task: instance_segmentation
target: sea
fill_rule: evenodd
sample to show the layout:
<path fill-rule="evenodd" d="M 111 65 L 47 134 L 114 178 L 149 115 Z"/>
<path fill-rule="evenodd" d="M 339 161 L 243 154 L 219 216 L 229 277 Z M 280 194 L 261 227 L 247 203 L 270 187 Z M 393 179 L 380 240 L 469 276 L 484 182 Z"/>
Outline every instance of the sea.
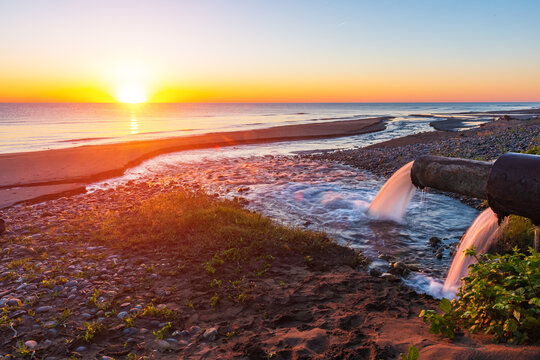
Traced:
<path fill-rule="evenodd" d="M 139 140 L 163 138 L 215 132 L 254 129 L 283 125 L 357 119 L 378 116 L 393 116 L 386 131 L 379 133 L 374 140 L 372 135 L 354 139 L 357 146 L 417 132 L 434 130 L 428 124 L 436 118 L 414 116 L 427 114 L 506 110 L 539 107 L 540 103 L 179 103 L 161 104 L 73 103 L 0 103 L 0 153 L 24 152 Z M 349 138 L 331 142 L 331 146 L 347 147 Z"/>

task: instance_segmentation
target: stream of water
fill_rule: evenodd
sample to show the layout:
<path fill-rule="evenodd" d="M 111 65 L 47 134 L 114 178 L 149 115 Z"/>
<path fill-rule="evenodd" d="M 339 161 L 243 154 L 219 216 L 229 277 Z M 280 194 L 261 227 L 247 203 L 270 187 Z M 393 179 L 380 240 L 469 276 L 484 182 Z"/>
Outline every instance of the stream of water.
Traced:
<path fill-rule="evenodd" d="M 273 144 L 261 146 L 241 146 L 224 151 L 206 150 L 187 151 L 159 156 L 129 170 L 121 177 L 88 186 L 89 191 L 113 187 L 130 181 L 142 181 L 149 180 L 180 183 L 187 187 L 200 188 L 205 191 L 226 198 L 240 197 L 248 201 L 248 208 L 262 213 L 280 222 L 316 230 L 324 230 L 341 243 L 360 249 L 373 260 L 372 267 L 386 270 L 387 262 L 378 258 L 382 253 L 404 261 L 417 264 L 421 271 L 407 280 L 409 285 L 418 290 L 436 294 L 433 281 L 441 286 L 451 260 L 451 250 L 479 212 L 454 199 L 431 193 L 421 193 L 414 195 L 406 208 L 407 215 L 399 222 L 375 219 L 365 213 L 385 181 L 365 171 L 332 162 L 324 163 L 305 157 L 283 155 L 286 151 L 279 145 Z M 442 240 L 443 258 L 438 260 L 435 256 L 436 249 L 429 244 L 429 238 L 435 235 Z"/>

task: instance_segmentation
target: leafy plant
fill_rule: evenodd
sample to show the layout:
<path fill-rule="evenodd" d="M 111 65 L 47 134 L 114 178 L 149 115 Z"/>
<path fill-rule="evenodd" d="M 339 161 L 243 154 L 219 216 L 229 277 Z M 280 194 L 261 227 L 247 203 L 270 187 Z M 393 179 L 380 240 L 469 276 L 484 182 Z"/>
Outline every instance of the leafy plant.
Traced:
<path fill-rule="evenodd" d="M 155 334 L 156 339 L 164 339 L 169 333 L 172 326 L 171 322 L 167 322 L 161 329 L 157 331 L 153 331 L 154 336 Z"/>
<path fill-rule="evenodd" d="M 213 297 L 210 300 L 210 306 L 213 308 L 215 308 L 219 302 L 219 296 L 216 292 Z"/>
<path fill-rule="evenodd" d="M 472 333 L 480 331 L 493 335 L 498 342 L 523 343 L 529 340 L 536 340 L 540 338 L 540 254 L 529 247 L 529 255 L 522 253 L 515 247 L 512 253 L 501 255 L 490 255 L 478 256 L 473 248 L 466 251 L 466 255 L 475 257 L 478 262 L 469 266 L 469 274 L 462 279 L 462 285 L 457 293 L 458 299 L 451 302 L 446 299 L 442 299 L 440 307 L 444 314 L 440 315 L 431 310 L 424 310 L 419 314 L 425 321 L 431 323 L 430 332 L 437 333 L 452 338 L 458 328 L 464 328 Z"/>
<path fill-rule="evenodd" d="M 31 349 L 30 351 L 26 344 L 23 340 L 21 340 L 17 342 L 16 350 L 16 354 L 20 357 L 23 358 L 28 356 L 32 354 L 32 353 Z"/>
<path fill-rule="evenodd" d="M 413 345 L 409 347 L 407 355 L 403 354 L 405 353 L 400 353 L 401 359 L 404 360 L 418 360 L 419 356 L 419 352 L 415 345 Z"/>
<path fill-rule="evenodd" d="M 91 342 L 96 334 L 103 329 L 103 325 L 97 322 L 93 321 L 94 322 L 84 322 L 83 325 L 84 332 L 83 339 L 87 342 Z"/>
<path fill-rule="evenodd" d="M 443 298 L 439 305 L 440 309 L 443 311 L 443 315 L 439 315 L 433 310 L 422 310 L 419 317 L 422 317 L 424 322 L 430 322 L 430 333 L 437 334 L 441 334 L 446 337 L 451 338 L 455 338 L 456 324 L 456 317 L 453 308 L 452 304 L 449 299 Z"/>
<path fill-rule="evenodd" d="M 71 310 L 70 310 L 66 308 L 62 312 L 55 321 L 54 327 L 55 326 L 61 326 L 65 327 L 68 319 L 71 314 Z"/>
<path fill-rule="evenodd" d="M 174 310 L 168 309 L 164 306 L 160 305 L 161 306 L 156 306 L 152 303 L 148 305 L 147 305 L 140 314 L 141 317 L 147 316 L 151 316 L 156 317 L 162 319 L 168 319 L 173 320 L 177 318 L 178 317 L 178 313 Z"/>

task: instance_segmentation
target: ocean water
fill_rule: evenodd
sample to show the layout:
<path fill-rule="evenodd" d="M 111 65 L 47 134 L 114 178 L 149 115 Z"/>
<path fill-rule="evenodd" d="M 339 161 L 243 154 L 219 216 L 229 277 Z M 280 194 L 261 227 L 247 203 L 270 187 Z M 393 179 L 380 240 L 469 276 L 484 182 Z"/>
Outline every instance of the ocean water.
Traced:
<path fill-rule="evenodd" d="M 389 130 L 377 138 L 378 141 L 415 132 L 432 130 L 428 123 L 434 119 L 410 115 L 417 114 L 445 113 L 520 109 L 540 106 L 540 103 L 327 103 L 273 103 L 267 104 L 237 103 L 210 104 L 206 103 L 144 104 L 136 105 L 114 104 L 40 103 L 0 103 L 0 153 L 22 152 L 63 148 L 85 145 L 170 137 L 215 132 L 262 128 L 283 125 L 338 120 L 349 120 L 377 116 L 395 116 L 393 120 L 389 121 Z M 331 146 L 346 147 L 350 139 L 345 138 L 340 141 L 333 141 Z M 370 137 L 366 135 L 365 138 L 369 143 Z"/>

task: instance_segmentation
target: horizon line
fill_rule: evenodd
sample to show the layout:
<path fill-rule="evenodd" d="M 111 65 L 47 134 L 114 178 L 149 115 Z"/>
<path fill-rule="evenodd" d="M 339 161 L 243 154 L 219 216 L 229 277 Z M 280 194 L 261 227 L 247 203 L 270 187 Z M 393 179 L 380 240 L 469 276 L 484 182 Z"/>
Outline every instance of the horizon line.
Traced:
<path fill-rule="evenodd" d="M 540 103 L 540 100 L 534 101 L 525 100 L 523 101 L 342 101 L 344 102 L 336 101 L 210 101 L 206 102 L 202 101 L 186 102 L 182 101 L 174 102 L 148 102 L 134 103 L 112 102 L 101 102 L 67 101 L 0 101 L 0 104 L 115 104 L 129 106 L 143 106 L 149 104 L 418 104 L 441 103 L 472 103 L 470 104 L 479 103 Z"/>

